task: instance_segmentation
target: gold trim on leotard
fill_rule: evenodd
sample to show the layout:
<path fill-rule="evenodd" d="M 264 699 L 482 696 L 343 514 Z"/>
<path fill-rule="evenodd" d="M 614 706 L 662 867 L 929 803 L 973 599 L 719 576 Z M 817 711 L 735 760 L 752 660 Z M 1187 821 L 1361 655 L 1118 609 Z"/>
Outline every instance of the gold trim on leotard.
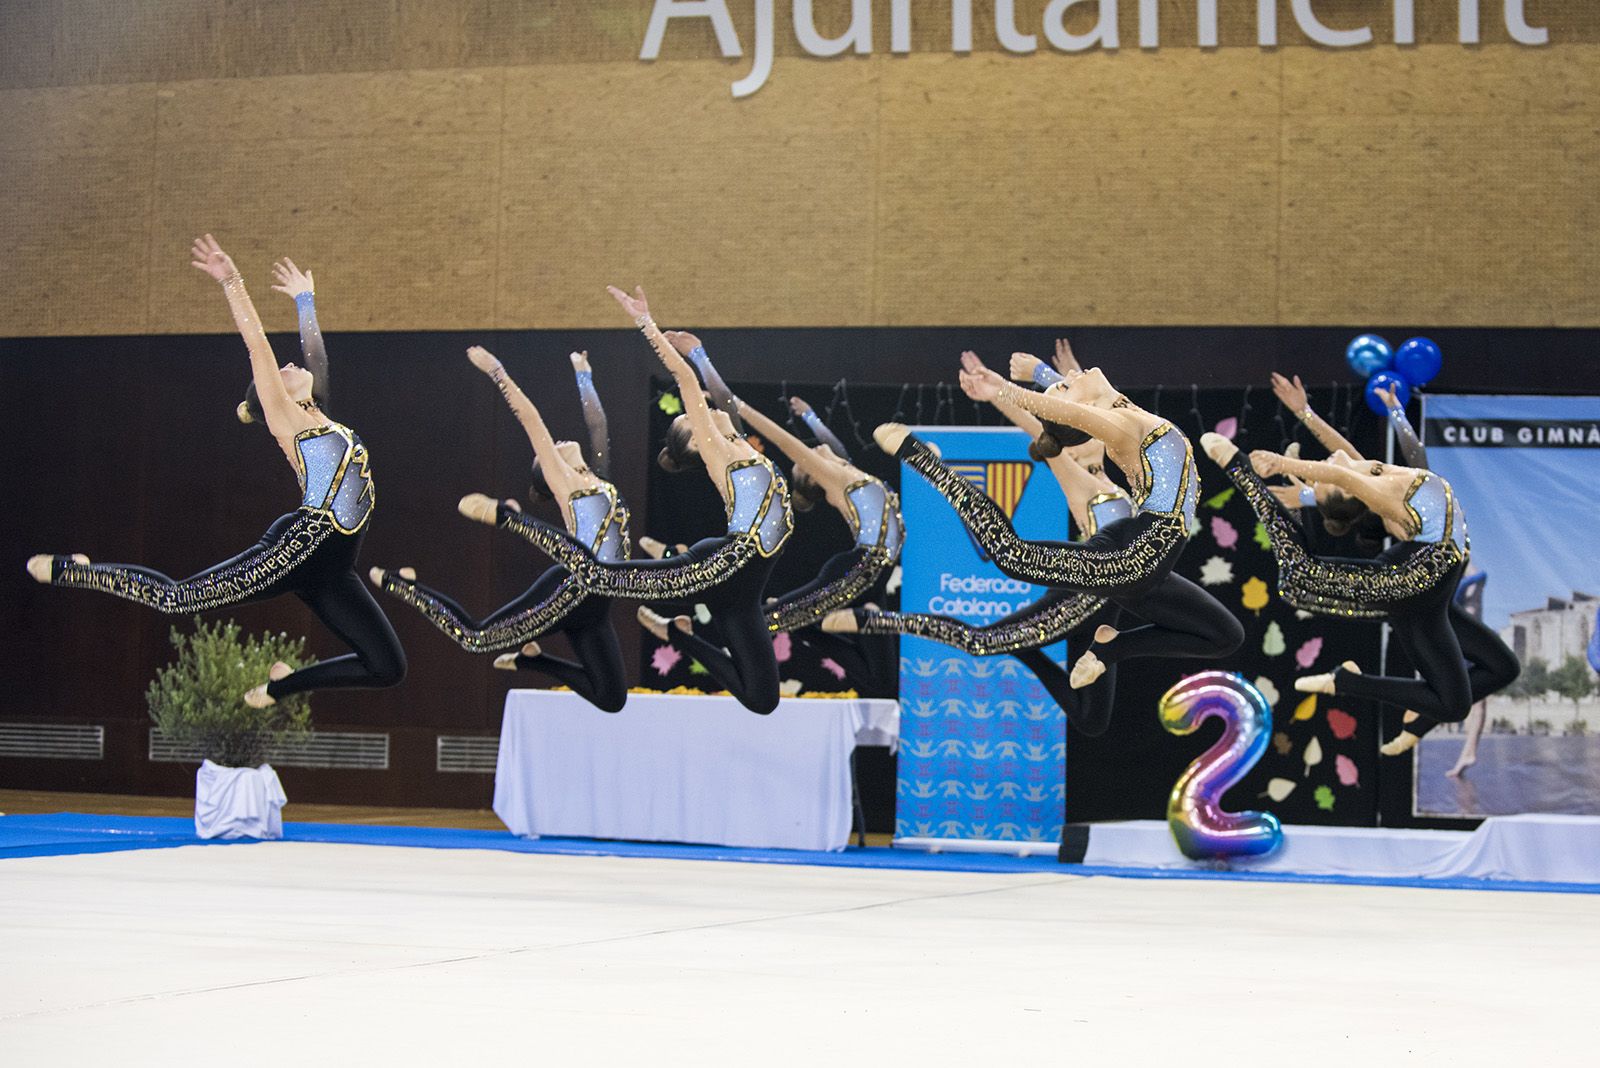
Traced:
<path fill-rule="evenodd" d="M 338 467 L 320 503 L 302 500 L 302 508 L 327 516 L 335 530 L 342 534 L 351 535 L 363 530 L 375 509 L 375 484 L 370 471 L 370 454 L 352 430 L 343 424 L 331 420 L 324 424 L 298 432 L 293 439 L 292 455 L 296 472 L 303 492 L 307 490 L 307 473 L 301 448 L 302 443 L 331 433 L 344 441 L 345 445 Z M 356 501 L 366 498 L 366 506 L 361 518 L 354 526 L 346 527 L 334 512 L 333 504 L 343 484 L 352 460 L 360 464 L 355 476 L 363 480 L 364 486 Z"/>
<path fill-rule="evenodd" d="M 724 472 L 725 495 L 724 500 L 727 520 L 732 523 L 736 497 L 733 476 L 736 471 L 755 466 L 763 466 L 769 474 L 769 481 L 761 502 L 755 511 L 748 531 L 730 531 L 730 533 L 747 535 L 755 541 L 758 554 L 766 559 L 774 556 L 785 546 L 794 529 L 791 500 L 787 484 L 770 459 L 760 455 L 728 464 Z M 773 504 L 775 493 L 779 498 L 784 517 L 784 530 L 776 545 L 769 549 L 762 542 L 761 529 Z"/>
<path fill-rule="evenodd" d="M 1420 547 L 1397 566 L 1371 561 L 1332 561 L 1313 555 L 1305 545 L 1303 534 L 1286 515 L 1241 450 L 1225 467 L 1226 473 L 1249 502 L 1265 528 L 1278 563 L 1278 587 L 1280 595 L 1292 606 L 1315 613 L 1355 619 L 1382 619 L 1392 614 L 1392 607 L 1425 593 L 1470 559 L 1470 544 L 1463 547 L 1447 536 L 1438 542 L 1418 543 Z"/>

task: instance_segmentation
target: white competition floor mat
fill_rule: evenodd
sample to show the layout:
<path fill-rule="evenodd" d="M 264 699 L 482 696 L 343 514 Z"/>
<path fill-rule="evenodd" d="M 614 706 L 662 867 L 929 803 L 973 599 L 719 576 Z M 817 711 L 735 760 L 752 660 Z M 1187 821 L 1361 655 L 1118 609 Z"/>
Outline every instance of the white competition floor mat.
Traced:
<path fill-rule="evenodd" d="M 282 842 L 243 848 L 188 847 L 11 859 L 0 866 L 0 1062 L 7 1065 L 364 1064 L 962 1064 L 1565 1064 L 1592 1064 L 1600 896 L 1210 880 L 1132 880 L 1057 873 L 944 872 Z"/>

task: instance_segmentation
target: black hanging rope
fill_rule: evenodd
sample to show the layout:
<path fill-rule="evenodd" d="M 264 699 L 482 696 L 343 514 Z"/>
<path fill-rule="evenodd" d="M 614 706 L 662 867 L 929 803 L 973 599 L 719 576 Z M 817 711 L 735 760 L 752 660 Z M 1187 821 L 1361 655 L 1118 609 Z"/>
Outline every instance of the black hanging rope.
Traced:
<path fill-rule="evenodd" d="M 904 423 L 906 420 L 906 415 L 904 407 L 907 395 L 911 387 L 909 383 L 902 384 L 896 400 L 895 410 L 890 422 Z"/>
<path fill-rule="evenodd" d="M 1250 396 L 1253 386 L 1248 384 L 1244 387 L 1240 411 L 1237 420 L 1237 428 L 1234 440 L 1242 448 L 1245 441 L 1248 437 L 1248 418 L 1253 409 L 1250 403 Z"/>

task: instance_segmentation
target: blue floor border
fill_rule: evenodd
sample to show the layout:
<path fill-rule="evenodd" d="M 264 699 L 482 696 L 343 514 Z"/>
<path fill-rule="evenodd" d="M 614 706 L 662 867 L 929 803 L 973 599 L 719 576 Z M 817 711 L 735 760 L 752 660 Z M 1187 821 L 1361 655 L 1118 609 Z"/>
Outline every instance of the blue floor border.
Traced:
<path fill-rule="evenodd" d="M 1600 894 L 1600 884 L 1468 879 L 1428 879 L 1217 870 L 1181 870 L 1060 864 L 1052 857 L 1026 857 L 973 853 L 936 853 L 881 847 L 853 848 L 835 853 L 563 838 L 523 839 L 504 831 L 289 822 L 284 825 L 284 841 L 438 849 L 474 849 L 545 855 L 598 856 L 954 872 L 1065 874 L 1151 880 L 1195 880 L 1342 885 L 1461 890 Z M 193 846 L 243 846 L 264 844 L 253 841 L 206 841 L 196 837 L 192 819 L 180 817 L 143 817 L 59 813 L 0 817 L 0 860 Z"/>

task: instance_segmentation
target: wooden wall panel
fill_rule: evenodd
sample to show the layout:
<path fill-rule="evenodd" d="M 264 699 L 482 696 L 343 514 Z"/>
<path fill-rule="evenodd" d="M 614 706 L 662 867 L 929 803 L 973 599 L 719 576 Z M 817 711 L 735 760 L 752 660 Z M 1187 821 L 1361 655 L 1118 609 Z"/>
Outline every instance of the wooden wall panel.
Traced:
<path fill-rule="evenodd" d="M 801 67 L 794 78 L 741 108 L 715 95 L 716 64 L 675 64 L 631 68 L 525 68 L 508 74 L 499 321 L 509 326 L 573 327 L 614 324 L 618 313 L 601 287 L 643 281 L 671 321 L 706 326 L 741 325 L 751 317 L 786 325 L 858 325 L 870 322 L 878 145 L 876 68 L 863 63 Z"/>
<path fill-rule="evenodd" d="M 1163 2 L 1163 49 L 1136 49 L 1136 4 L 1122 4 L 1122 51 L 1014 56 L 994 51 L 991 4 L 975 4 L 975 54 L 948 54 L 948 3 L 915 4 L 914 55 L 888 54 L 888 2 L 876 3 L 876 55 L 796 58 L 787 0 L 779 0 L 778 58 L 769 84 L 747 100 L 728 93 L 750 65 L 750 5 L 732 4 L 747 55 L 718 60 L 707 25 L 673 28 L 660 62 L 637 61 L 649 0 L 326 0 L 20 0 L 0 5 L 0 84 L 49 87 L 0 90 L 0 176 L 11 197 L 0 223 L 0 335 L 211 331 L 227 321 L 195 293 L 183 253 L 194 229 L 216 229 L 263 293 L 270 258 L 288 253 L 319 269 L 329 322 L 347 330 L 613 326 L 602 283 L 644 280 L 676 320 L 709 326 L 994 323 L 1359 323 L 1385 318 L 1452 323 L 1600 325 L 1593 232 L 1600 192 L 1600 5 L 1543 1 L 1528 8 L 1558 43 L 1537 49 L 1506 44 L 1497 4 L 1484 1 L 1484 46 L 1307 48 L 1281 3 L 1282 49 L 1250 48 L 1252 4 L 1224 4 L 1223 49 L 1192 47 L 1193 3 Z M 1330 24 L 1371 23 L 1387 41 L 1389 2 L 1318 0 Z M 1419 36 L 1453 39 L 1454 4 L 1418 4 Z M 845 3 L 818 3 L 824 33 L 842 29 Z M 275 329 L 293 324 L 287 301 L 262 300 Z M 1035 29 L 1045 0 L 1019 4 L 1022 22 Z"/>
<path fill-rule="evenodd" d="M 878 321 L 891 324 L 1107 322 L 1184 323 L 1272 320 L 1275 282 L 1277 79 L 1255 69 L 1237 70 L 1235 80 L 1193 57 L 1164 56 L 1147 65 L 1137 58 L 1098 57 L 1073 76 L 1047 60 L 1015 65 L 1000 57 L 930 57 L 892 63 L 898 73 L 885 87 L 883 172 L 877 261 Z M 1167 78 L 1184 91 L 1164 100 Z"/>
<path fill-rule="evenodd" d="M 1593 181 L 1600 168 L 1600 129 L 1589 119 L 1494 120 L 1432 116 L 1421 118 L 1308 120 L 1285 128 L 1281 320 L 1296 323 L 1395 321 L 1465 325 L 1575 325 L 1600 322 L 1600 304 L 1593 282 L 1600 264 L 1594 236 L 1600 223 L 1600 198 Z"/>
<path fill-rule="evenodd" d="M 92 333 L 137 333 L 147 330 L 145 260 L 153 192 L 155 93 L 152 86 L 93 86 L 67 89 L 0 91 L 0 189 L 4 189 L 4 209 L 0 211 L 0 288 L 7 296 L 0 309 L 0 331 L 15 335 L 76 333 L 83 324 L 93 324 Z"/>
<path fill-rule="evenodd" d="M 634 62 L 642 46 L 652 0 L 118 0 L 8 0 L 0 6 L 0 88 L 453 67 Z M 1600 42 L 1600 16 L 1591 0 L 1529 0 L 1529 19 L 1560 43 Z M 1340 29 L 1368 25 L 1380 47 L 1391 47 L 1393 0 L 1316 0 L 1314 10 L 1326 24 Z M 950 53 L 951 21 L 948 0 L 913 0 L 912 43 L 918 53 Z M 1248 0 L 1228 0 L 1218 5 L 1219 40 L 1223 49 L 1257 50 L 1256 5 Z M 666 36 L 662 56 L 670 60 L 719 58 L 715 37 L 705 20 L 678 21 Z M 1195 0 L 1160 0 L 1161 48 L 1192 51 L 1197 43 Z M 1456 42 L 1457 5 L 1449 0 L 1416 0 L 1416 39 L 1425 42 Z M 804 56 L 791 29 L 793 0 L 774 0 L 777 28 L 773 43 L 781 78 L 793 65 L 782 60 Z M 973 0 L 974 52 L 999 53 L 992 0 Z M 729 0 L 729 9 L 747 59 L 727 63 L 742 74 L 754 45 L 754 18 L 751 0 Z M 846 31 L 851 0 L 816 0 L 817 30 L 830 37 Z M 1481 0 L 1481 42 L 1486 47 L 1510 45 L 1497 0 Z M 1037 35 L 1041 52 L 1051 51 L 1040 30 L 1048 0 L 1016 0 L 1018 30 Z M 1299 30 L 1286 0 L 1278 0 L 1278 40 L 1284 49 L 1313 47 Z M 1118 25 L 1124 52 L 1137 53 L 1140 4 L 1121 0 Z M 879 55 L 890 50 L 890 1 L 873 3 L 873 41 Z M 1084 3 L 1069 12 L 1068 29 L 1086 31 L 1096 18 L 1095 5 Z"/>
<path fill-rule="evenodd" d="M 316 273 L 328 320 L 343 329 L 479 326 L 492 322 L 496 248 L 494 207 L 499 195 L 500 71 L 475 71 L 313 76 L 237 82 L 190 82 L 162 88 L 156 205 L 152 227 L 149 303 L 153 331 L 203 333 L 228 323 L 218 304 L 198 297 L 194 274 L 186 265 L 185 250 L 196 229 L 211 229 L 225 242 L 254 287 L 269 328 L 293 329 L 293 308 L 267 291 L 267 270 L 273 258 L 287 253 Z"/>
<path fill-rule="evenodd" d="M 1375 48 L 1340 52 L 1312 49 L 1281 49 L 1284 111 L 1290 115 L 1333 115 L 1349 117 L 1407 115 L 1433 115 L 1505 117 L 1519 115 L 1600 115 L 1600 50 L 1593 45 L 1562 44 L 1539 48 L 1466 49 L 1451 45 L 1431 45 L 1408 49 Z"/>

